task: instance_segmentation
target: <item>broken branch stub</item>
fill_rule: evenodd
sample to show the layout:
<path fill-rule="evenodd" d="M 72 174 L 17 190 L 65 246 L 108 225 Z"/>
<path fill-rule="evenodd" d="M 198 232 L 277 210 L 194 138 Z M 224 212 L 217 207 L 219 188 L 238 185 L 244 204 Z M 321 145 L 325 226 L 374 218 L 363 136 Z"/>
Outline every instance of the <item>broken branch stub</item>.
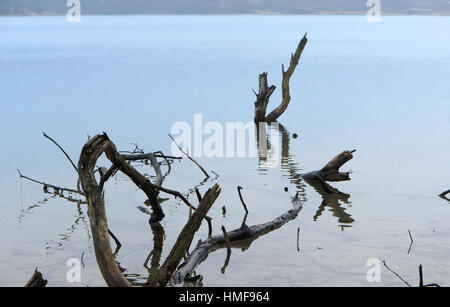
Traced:
<path fill-rule="evenodd" d="M 339 172 L 340 167 L 341 167 L 347 162 L 353 158 L 353 154 L 356 150 L 351 151 L 347 150 L 337 155 L 320 170 L 310 172 L 303 175 L 302 176 L 304 179 L 321 181 L 340 181 L 351 180 L 350 177 L 351 171 L 345 172 Z"/>
<path fill-rule="evenodd" d="M 284 112 L 287 108 L 291 100 L 289 82 L 299 62 L 301 56 L 308 40 L 305 33 L 298 46 L 294 54 L 291 55 L 291 59 L 289 67 L 285 72 L 283 64 L 282 69 L 282 100 L 281 104 L 266 116 L 267 108 L 270 98 L 276 87 L 273 85 L 268 88 L 267 73 L 265 72 L 259 75 L 259 90 L 258 94 L 255 93 L 257 99 L 255 103 L 255 115 L 254 119 L 255 123 L 264 122 L 272 122 L 277 120 Z"/>

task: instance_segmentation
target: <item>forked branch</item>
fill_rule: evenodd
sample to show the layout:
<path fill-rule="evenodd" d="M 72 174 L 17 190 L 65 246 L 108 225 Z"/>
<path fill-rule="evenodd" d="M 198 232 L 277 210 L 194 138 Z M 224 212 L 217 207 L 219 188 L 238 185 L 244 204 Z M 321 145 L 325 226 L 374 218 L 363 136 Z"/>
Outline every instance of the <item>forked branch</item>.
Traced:
<path fill-rule="evenodd" d="M 259 94 L 255 93 L 257 100 L 255 103 L 255 116 L 254 120 L 256 123 L 263 122 L 272 122 L 277 120 L 284 112 L 287 108 L 291 100 L 289 82 L 299 62 L 301 56 L 308 40 L 307 41 L 306 32 L 304 36 L 301 40 L 294 54 L 291 55 L 291 59 L 289 67 L 285 72 L 283 63 L 282 68 L 282 100 L 281 104 L 266 116 L 266 112 L 270 97 L 273 93 L 275 89 L 274 85 L 268 87 L 267 77 L 267 73 L 265 72 L 259 75 Z"/>

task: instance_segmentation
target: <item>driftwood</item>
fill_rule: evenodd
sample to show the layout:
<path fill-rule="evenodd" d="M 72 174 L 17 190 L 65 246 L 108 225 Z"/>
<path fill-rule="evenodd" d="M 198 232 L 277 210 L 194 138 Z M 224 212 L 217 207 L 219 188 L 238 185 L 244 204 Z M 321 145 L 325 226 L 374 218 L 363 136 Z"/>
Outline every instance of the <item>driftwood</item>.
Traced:
<path fill-rule="evenodd" d="M 116 262 L 110 245 L 108 227 L 105 208 L 104 198 L 104 194 L 97 183 L 94 174 L 94 168 L 99 157 L 108 149 L 112 157 L 115 147 L 109 139 L 106 134 L 103 135 L 98 135 L 90 139 L 87 144 L 83 147 L 78 164 L 79 173 L 81 185 L 86 197 L 88 205 L 88 214 L 90 222 L 96 258 L 99 267 L 104 279 L 108 286 L 117 287 L 127 287 L 131 286 L 130 282 L 123 276 Z"/>
<path fill-rule="evenodd" d="M 81 185 L 86 197 L 88 205 L 88 214 L 90 221 L 92 234 L 97 262 L 104 279 L 108 286 L 117 287 L 128 287 L 132 285 L 124 276 L 116 262 L 112 252 L 109 240 L 107 221 L 103 192 L 100 188 L 94 176 L 94 171 L 97 160 L 104 153 L 113 164 L 121 171 L 130 177 L 135 184 L 144 191 L 147 196 L 156 198 L 157 192 L 153 189 L 154 185 L 147 180 L 121 157 L 117 151 L 115 146 L 110 140 L 106 134 L 98 135 L 90 139 L 83 148 L 80 157 L 78 165 Z M 166 260 L 157 273 L 150 276 L 148 285 L 153 286 L 165 286 L 167 282 L 181 260 L 196 231 L 198 230 L 202 221 L 220 193 L 220 187 L 216 185 L 207 191 L 197 209 L 181 232 L 172 250 Z"/>
<path fill-rule="evenodd" d="M 30 279 L 26 284 L 25 287 L 37 287 L 42 288 L 40 287 L 45 287 L 47 283 L 47 280 L 43 279 L 43 277 L 41 273 L 36 269 L 35 270 L 35 271 L 31 278 Z"/>
<path fill-rule="evenodd" d="M 173 159 L 181 159 L 181 157 L 166 156 L 162 152 L 146 153 L 137 147 L 134 151 L 127 154 L 119 153 L 106 134 L 89 137 L 88 141 L 82 150 L 77 168 L 64 149 L 51 138 L 44 133 L 44 137 L 50 139 L 64 154 L 73 166 L 78 176 L 78 189 L 63 188 L 25 176 L 18 170 L 20 178 L 43 185 L 45 193 L 51 193 L 66 198 L 62 193 L 67 192 L 81 195 L 86 200 L 77 202 L 88 204 L 88 215 L 90 222 L 92 235 L 97 262 L 106 283 L 110 286 L 119 287 L 139 285 L 135 280 L 133 275 L 126 274 L 124 269 L 115 261 L 115 256 L 121 244 L 115 235 L 108 229 L 103 190 L 104 185 L 118 170 L 129 177 L 148 197 L 146 204 L 152 205 L 152 212 L 143 207 L 139 207 L 140 210 L 151 215 L 150 223 L 156 239 L 159 223 L 154 223 L 165 217 L 159 204 L 158 193 L 162 191 L 180 198 L 195 212 L 188 221 L 171 252 L 161 268 L 155 267 L 155 261 L 159 262 L 161 254 L 152 261 L 152 268 L 149 279 L 155 281 L 146 285 L 165 286 L 179 263 L 187 248 L 190 244 L 203 219 L 207 220 L 210 235 L 212 231 L 211 219 L 205 215 L 220 193 L 220 189 L 217 184 L 202 197 L 197 189 L 199 204 L 197 209 L 179 192 L 161 187 L 164 177 L 170 173 L 170 165 Z M 132 161 L 150 162 L 156 173 L 156 181 L 152 183 L 142 175 L 131 165 Z M 104 153 L 113 164 L 108 168 L 96 166 L 97 160 Z M 37 270 L 34 276 L 27 285 L 34 286 L 42 282 L 42 276 Z M 168 166 L 168 172 L 163 176 L 161 171 L 160 164 L 155 157 L 163 158 Z M 109 240 L 110 235 L 117 245 L 116 250 L 113 254 Z M 98 172 L 100 176 L 99 184 L 94 174 Z M 158 248 L 155 244 L 155 254 L 157 255 Z"/>
<path fill-rule="evenodd" d="M 289 85 L 290 79 L 297 66 L 302 53 L 307 43 L 306 33 L 298 45 L 295 53 L 291 55 L 291 59 L 289 67 L 287 71 L 284 70 L 284 63 L 282 66 L 282 101 L 280 105 L 267 115 L 266 114 L 269 101 L 276 87 L 273 85 L 268 88 L 267 73 L 265 72 L 259 75 L 259 93 L 254 92 L 256 96 L 255 109 L 255 114 L 254 119 L 255 123 L 264 122 L 272 122 L 278 119 L 282 115 L 289 105 L 291 99 Z"/>
<path fill-rule="evenodd" d="M 197 246 L 187 258 L 185 262 L 179 266 L 178 270 L 172 275 L 172 284 L 178 284 L 183 283 L 185 279 L 189 277 L 198 266 L 201 263 L 205 260 L 210 253 L 222 248 L 230 246 L 236 248 L 247 249 L 254 240 L 261 236 L 279 228 L 291 220 L 295 219 L 302 208 L 298 193 L 296 195 L 292 200 L 293 208 L 272 221 L 247 227 L 244 222 L 242 227 L 229 232 L 227 232 L 228 240 L 224 234 L 209 237 L 206 241 L 200 241 Z"/>
<path fill-rule="evenodd" d="M 182 259 L 188 247 L 191 243 L 195 234 L 199 228 L 203 219 L 204 219 L 207 213 L 214 203 L 221 191 L 220 187 L 216 184 L 205 193 L 197 209 L 189 219 L 188 223 L 185 226 L 178 237 L 173 247 L 165 261 L 161 267 L 155 275 L 149 277 L 148 286 L 164 286 L 169 282 L 170 278 Z"/>
<path fill-rule="evenodd" d="M 340 167 L 353 158 L 353 153 L 357 150 L 351 150 L 353 151 L 346 150 L 336 156 L 321 169 L 316 171 L 310 172 L 302 175 L 303 179 L 316 180 L 322 183 L 325 181 L 342 181 L 351 180 L 349 175 L 353 172 L 351 170 L 347 172 L 339 172 Z M 330 186 L 325 186 L 324 189 L 326 190 L 330 189 Z M 331 193 L 334 191 L 330 190 L 329 192 Z"/>

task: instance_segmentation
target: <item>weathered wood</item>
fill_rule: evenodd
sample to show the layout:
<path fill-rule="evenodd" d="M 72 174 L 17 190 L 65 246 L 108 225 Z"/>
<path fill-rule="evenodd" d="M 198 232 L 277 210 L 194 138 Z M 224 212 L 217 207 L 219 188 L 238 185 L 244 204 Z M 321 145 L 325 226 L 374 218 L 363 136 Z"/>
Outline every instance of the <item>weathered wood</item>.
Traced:
<path fill-rule="evenodd" d="M 231 247 L 238 247 L 244 250 L 248 248 L 252 242 L 261 236 L 279 228 L 288 222 L 296 218 L 301 210 L 302 206 L 298 193 L 296 195 L 292 200 L 293 208 L 272 221 L 266 223 L 255 225 L 249 227 L 245 226 L 227 233 Z M 216 250 L 227 246 L 225 235 L 223 234 L 210 237 L 204 241 L 200 241 L 197 246 L 187 258 L 185 262 L 179 266 L 178 270 L 172 275 L 172 282 L 175 284 L 183 283 L 186 277 L 190 275 L 207 257 L 210 253 Z"/>
<path fill-rule="evenodd" d="M 88 207 L 88 214 L 90 222 L 95 253 L 98 265 L 104 279 L 108 286 L 113 287 L 131 287 L 130 283 L 122 274 L 117 264 L 113 255 L 109 239 L 109 233 L 105 208 L 104 195 L 97 183 L 94 174 L 94 169 L 98 159 L 108 147 L 112 144 L 106 134 L 102 135 L 98 135 L 90 139 L 84 146 L 81 153 L 78 165 L 81 186 L 86 196 Z"/>
<path fill-rule="evenodd" d="M 155 186 L 126 161 L 117 151 L 115 146 L 109 139 L 105 133 L 102 138 L 105 138 L 106 143 L 104 151 L 109 160 L 122 172 L 130 178 L 147 196 L 152 208 L 153 212 L 151 219 L 152 222 L 160 221 L 164 216 L 164 214 L 157 198 L 158 193 L 154 188 Z"/>
<path fill-rule="evenodd" d="M 267 76 L 267 71 L 259 75 L 259 90 L 258 94 L 255 93 L 257 99 L 255 103 L 255 117 L 254 121 L 257 123 L 266 121 L 266 112 L 269 101 L 271 96 L 276 88 L 274 85 L 268 87 Z"/>
<path fill-rule="evenodd" d="M 287 108 L 291 100 L 289 82 L 299 62 L 301 56 L 308 40 L 307 40 L 306 33 L 301 40 L 294 54 L 291 55 L 291 59 L 289 67 L 285 72 L 283 63 L 282 68 L 282 100 L 281 104 L 266 116 L 267 107 L 271 96 L 275 89 L 274 85 L 268 87 L 267 78 L 267 73 L 265 72 L 259 75 L 259 90 L 258 94 L 255 93 L 257 99 L 255 103 L 255 115 L 254 120 L 256 123 L 263 122 L 272 122 L 277 120 L 284 112 Z"/>
<path fill-rule="evenodd" d="M 172 275 L 183 257 L 195 234 L 199 228 L 203 219 L 204 219 L 207 213 L 212 206 L 219 195 L 221 190 L 218 184 L 216 184 L 206 192 L 201 201 L 197 209 L 187 222 L 177 239 L 173 247 L 165 261 L 159 270 L 157 274 L 149 277 L 148 284 L 150 286 L 166 286 Z"/>
<path fill-rule="evenodd" d="M 31 278 L 30 279 L 26 284 L 24 287 L 33 287 L 40 288 L 45 287 L 48 281 L 44 279 L 41 273 L 36 269 L 35 270 L 35 271 Z"/>
<path fill-rule="evenodd" d="M 317 171 L 310 172 L 302 175 L 304 179 L 321 181 L 323 184 L 323 181 L 341 181 L 350 180 L 351 171 L 345 172 L 339 172 L 340 167 L 347 162 L 353 158 L 353 153 L 357 150 L 351 150 L 353 151 L 346 150 L 336 156 L 321 169 Z M 324 189 L 330 189 L 329 184 L 328 186 L 324 184 Z M 334 193 L 331 190 L 330 193 Z"/>

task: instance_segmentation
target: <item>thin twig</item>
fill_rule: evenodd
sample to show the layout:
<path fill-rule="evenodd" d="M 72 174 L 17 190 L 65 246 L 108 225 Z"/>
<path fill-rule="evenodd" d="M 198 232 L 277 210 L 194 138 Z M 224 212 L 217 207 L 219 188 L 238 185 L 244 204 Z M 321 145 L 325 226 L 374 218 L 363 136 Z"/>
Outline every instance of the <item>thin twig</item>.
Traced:
<path fill-rule="evenodd" d="M 212 235 L 212 219 L 210 217 L 206 216 L 205 217 L 206 222 L 207 220 L 208 226 L 208 237 L 211 237 Z"/>
<path fill-rule="evenodd" d="M 297 234 L 297 251 L 299 252 L 300 251 L 299 242 L 300 227 L 298 227 Z"/>
<path fill-rule="evenodd" d="M 202 197 L 198 189 L 199 188 L 195 188 L 195 191 L 199 202 L 201 202 L 202 198 Z"/>
<path fill-rule="evenodd" d="M 21 170 L 17 169 L 18 172 L 21 179 L 22 178 L 30 181 L 44 186 L 44 190 L 45 190 L 49 187 L 55 190 L 56 191 L 66 191 L 72 193 L 76 193 L 84 196 L 84 193 L 77 191 L 73 189 L 59 187 L 54 185 L 39 181 L 23 175 L 20 171 Z"/>
<path fill-rule="evenodd" d="M 239 186 L 237 188 L 240 199 L 246 213 L 248 214 L 247 206 L 246 205 L 241 194 L 241 191 L 243 188 Z"/>
<path fill-rule="evenodd" d="M 207 173 L 201 165 L 185 152 L 181 149 L 181 148 L 176 142 L 173 137 L 169 134 L 168 134 L 169 136 L 179 149 L 182 153 L 186 155 L 187 159 L 188 158 L 195 164 L 199 167 L 206 177 L 206 178 L 210 178 L 209 174 Z"/>
<path fill-rule="evenodd" d="M 409 255 L 413 244 L 414 242 L 413 238 L 409 229 L 408 231 L 410 238 L 411 242 L 409 247 L 408 254 Z"/>
<path fill-rule="evenodd" d="M 81 257 L 81 263 L 83 267 L 84 269 L 85 267 L 85 265 L 83 260 L 84 254 L 85 253 L 83 250 Z"/>
<path fill-rule="evenodd" d="M 108 230 L 109 234 L 113 239 L 115 242 L 117 247 L 120 248 L 122 246 L 120 242 L 117 238 L 112 232 L 109 228 Z"/>
<path fill-rule="evenodd" d="M 63 148 L 54 140 L 43 132 L 43 136 L 53 142 L 63 153 L 70 162 L 78 174 L 78 168 L 77 168 L 72 160 Z"/>
<path fill-rule="evenodd" d="M 406 281 L 398 274 L 388 267 L 385 261 L 383 259 L 383 263 L 385 267 L 395 275 L 401 280 L 409 287 L 411 287 L 411 285 Z"/>

